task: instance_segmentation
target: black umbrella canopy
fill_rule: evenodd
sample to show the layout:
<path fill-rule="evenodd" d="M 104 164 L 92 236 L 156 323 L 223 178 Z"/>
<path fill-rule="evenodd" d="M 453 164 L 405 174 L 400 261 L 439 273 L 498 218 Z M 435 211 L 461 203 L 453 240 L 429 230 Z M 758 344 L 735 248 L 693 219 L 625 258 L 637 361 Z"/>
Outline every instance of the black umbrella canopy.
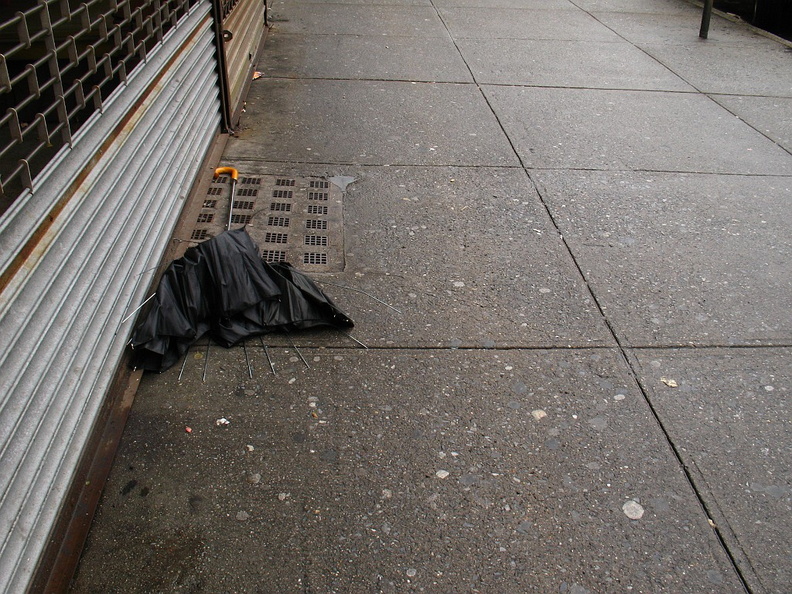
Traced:
<path fill-rule="evenodd" d="M 148 313 L 135 330 L 130 343 L 136 354 L 136 365 L 148 370 L 163 371 L 175 364 L 194 342 L 208 332 L 210 337 L 221 345 L 229 347 L 248 337 L 278 331 L 294 331 L 323 326 L 346 328 L 353 327 L 353 321 L 340 311 L 312 280 L 286 263 L 268 265 L 260 259 L 258 248 L 243 228 L 225 232 L 188 250 L 183 257 L 171 263 L 163 275 Z"/>
<path fill-rule="evenodd" d="M 304 330 L 324 326 L 340 329 L 353 327 L 353 323 L 311 279 L 286 262 L 273 264 L 263 263 L 264 268 L 280 290 L 280 296 L 274 300 L 264 300 L 235 316 L 221 319 L 217 327 L 213 328 L 212 338 L 224 346 L 232 346 L 246 337 L 275 332 L 288 332 Z"/>

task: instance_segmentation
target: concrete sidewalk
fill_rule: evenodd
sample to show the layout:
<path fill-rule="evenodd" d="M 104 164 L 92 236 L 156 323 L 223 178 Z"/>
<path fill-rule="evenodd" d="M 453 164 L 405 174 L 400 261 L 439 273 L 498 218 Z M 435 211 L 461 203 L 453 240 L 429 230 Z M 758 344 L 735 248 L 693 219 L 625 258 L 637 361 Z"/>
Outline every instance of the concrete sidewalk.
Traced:
<path fill-rule="evenodd" d="M 228 350 L 196 346 L 183 368 L 144 377 L 74 584 L 74 592 L 691 592 L 788 592 L 792 577 L 792 443 L 790 397 L 792 382 L 792 50 L 786 44 L 715 16 L 708 41 L 697 38 L 701 9 L 680 0 L 400 0 L 316 2 L 285 0 L 272 7 L 273 24 L 238 136 L 230 140 L 222 160 L 245 175 L 310 180 L 339 176 L 356 177 L 343 195 L 343 246 L 336 267 L 314 275 L 357 324 L 352 338 L 331 332 L 287 336 Z"/>

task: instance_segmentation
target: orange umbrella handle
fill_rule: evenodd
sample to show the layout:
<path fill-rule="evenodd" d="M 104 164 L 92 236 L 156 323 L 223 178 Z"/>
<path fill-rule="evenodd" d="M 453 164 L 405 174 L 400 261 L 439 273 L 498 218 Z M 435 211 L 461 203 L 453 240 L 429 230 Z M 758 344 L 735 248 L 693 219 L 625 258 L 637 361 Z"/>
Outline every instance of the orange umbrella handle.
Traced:
<path fill-rule="evenodd" d="M 231 189 L 229 215 L 226 229 L 230 231 L 233 217 L 235 188 L 238 177 L 238 172 L 236 168 L 230 167 L 220 167 L 215 169 L 213 179 L 217 179 L 221 175 L 226 174 L 230 175 L 232 180 Z"/>
<path fill-rule="evenodd" d="M 213 179 L 217 179 L 221 175 L 227 174 L 231 176 L 231 177 L 235 182 L 238 178 L 238 169 L 231 167 L 220 167 L 215 169 Z"/>

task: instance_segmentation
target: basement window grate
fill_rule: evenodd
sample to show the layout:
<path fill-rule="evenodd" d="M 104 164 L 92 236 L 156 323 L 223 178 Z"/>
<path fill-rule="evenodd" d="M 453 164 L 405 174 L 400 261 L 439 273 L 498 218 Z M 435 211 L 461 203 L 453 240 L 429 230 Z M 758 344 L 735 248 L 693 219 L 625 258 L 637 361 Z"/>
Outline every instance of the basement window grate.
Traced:
<path fill-rule="evenodd" d="M 265 243 L 279 243 L 284 244 L 288 242 L 288 234 L 282 233 L 277 233 L 267 232 L 264 239 Z"/>
<path fill-rule="evenodd" d="M 196 229 L 192 231 L 191 238 L 193 240 L 204 240 L 209 237 L 207 229 Z"/>
<path fill-rule="evenodd" d="M 327 265 L 327 253 L 305 253 L 303 256 L 303 264 L 322 265 Z"/>
<path fill-rule="evenodd" d="M 250 223 L 252 219 L 252 215 L 248 215 L 232 214 L 231 219 L 231 224 L 241 224 L 246 225 Z"/>
<path fill-rule="evenodd" d="M 271 175 L 258 175 L 240 171 L 231 216 L 232 229 L 237 229 L 245 225 L 254 242 L 268 262 L 288 262 L 311 271 L 342 271 L 344 267 L 343 210 L 343 193 L 332 183 L 321 177 L 291 177 Z M 223 232 L 229 219 L 230 185 L 220 186 L 221 179 L 209 186 L 217 189 L 218 196 L 203 196 L 203 210 L 196 210 L 194 216 L 199 217 L 197 227 L 203 238 L 215 237 Z M 244 198 L 241 189 L 257 191 L 257 198 Z M 225 183 L 229 184 L 230 176 L 224 176 Z"/>
<path fill-rule="evenodd" d="M 271 263 L 282 262 L 286 261 L 286 252 L 278 250 L 263 250 L 262 257 L 265 262 Z"/>
<path fill-rule="evenodd" d="M 320 246 L 324 247 L 328 246 L 328 236 L 312 235 L 305 235 L 304 238 L 304 245 L 309 246 Z"/>
<path fill-rule="evenodd" d="M 281 217 L 269 216 L 267 222 L 267 226 L 286 227 L 290 227 L 290 218 L 286 217 Z"/>

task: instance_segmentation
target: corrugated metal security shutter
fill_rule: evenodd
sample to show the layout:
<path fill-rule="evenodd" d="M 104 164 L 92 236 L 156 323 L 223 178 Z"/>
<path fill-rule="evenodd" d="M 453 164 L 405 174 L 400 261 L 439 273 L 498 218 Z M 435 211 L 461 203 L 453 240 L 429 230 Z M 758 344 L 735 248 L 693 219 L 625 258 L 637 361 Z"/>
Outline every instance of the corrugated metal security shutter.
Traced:
<path fill-rule="evenodd" d="M 227 73 L 229 102 L 233 125 L 238 121 L 242 105 L 242 101 L 250 82 L 258 51 L 261 45 L 264 33 L 266 6 L 264 0 L 224 0 L 221 7 L 223 18 L 222 24 L 223 30 L 231 33 L 231 38 L 223 41 Z"/>
<path fill-rule="evenodd" d="M 172 17 L 173 26 L 152 48 L 145 48 L 145 57 L 79 129 L 50 163 L 24 185 L 29 185 L 0 218 L 0 271 L 3 275 L 0 296 L 0 470 L 0 591 L 23 592 L 29 585 L 55 522 L 129 336 L 131 322 L 119 322 L 143 300 L 185 197 L 220 126 L 220 110 L 209 0 L 192 1 L 183 13 Z"/>

